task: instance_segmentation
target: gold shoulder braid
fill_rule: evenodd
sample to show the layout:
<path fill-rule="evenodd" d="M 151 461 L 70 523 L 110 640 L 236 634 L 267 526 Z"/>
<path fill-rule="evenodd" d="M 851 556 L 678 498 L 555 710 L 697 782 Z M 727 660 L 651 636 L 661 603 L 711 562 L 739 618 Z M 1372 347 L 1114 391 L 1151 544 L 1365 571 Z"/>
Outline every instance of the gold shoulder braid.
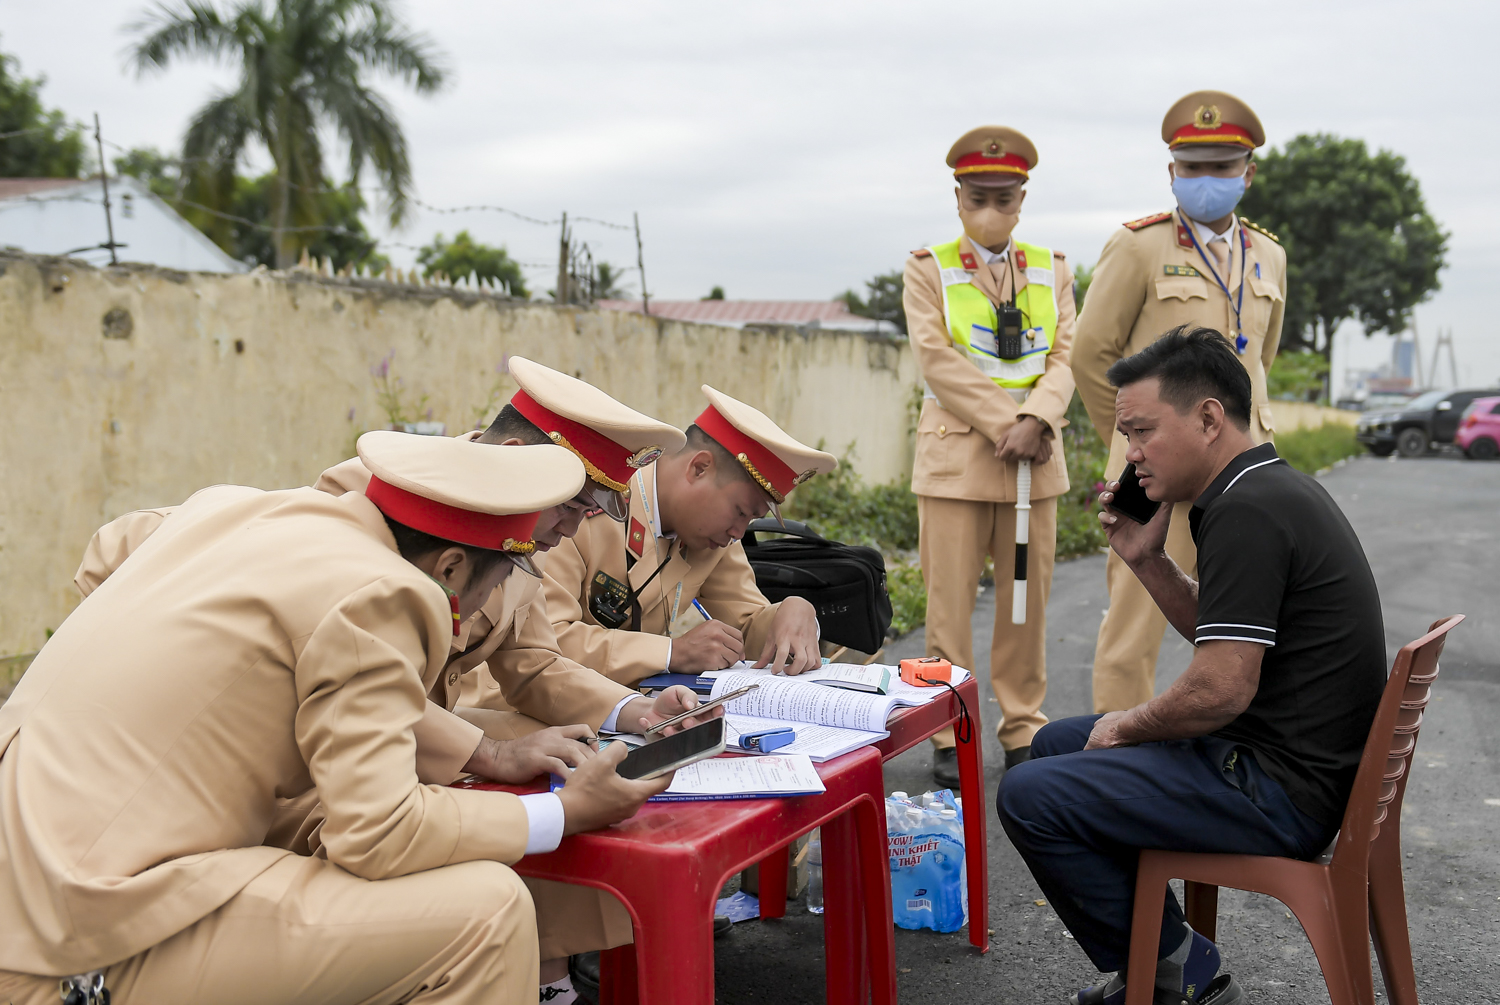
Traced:
<path fill-rule="evenodd" d="M 576 448 L 559 432 L 554 431 L 549 434 L 550 439 L 555 443 L 567 448 L 581 460 L 589 477 L 593 480 L 616 492 L 627 493 L 629 489 L 628 484 L 619 482 L 609 477 L 596 466 L 580 451 Z"/>
<path fill-rule="evenodd" d="M 1281 243 L 1279 237 L 1264 227 L 1257 224 L 1241 216 L 1238 221 L 1245 226 L 1269 238 L 1279 244 Z"/>
<path fill-rule="evenodd" d="M 737 455 L 737 459 L 758 484 L 765 490 L 778 505 L 784 502 L 785 497 L 773 487 L 769 480 L 760 473 L 745 453 L 741 452 Z"/>

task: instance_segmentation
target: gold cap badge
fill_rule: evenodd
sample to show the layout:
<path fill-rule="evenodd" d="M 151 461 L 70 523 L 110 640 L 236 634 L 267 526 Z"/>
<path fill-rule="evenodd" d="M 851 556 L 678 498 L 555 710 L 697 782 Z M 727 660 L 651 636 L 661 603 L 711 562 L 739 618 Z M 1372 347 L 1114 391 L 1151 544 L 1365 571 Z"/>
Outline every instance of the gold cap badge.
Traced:
<path fill-rule="evenodd" d="M 1194 117 L 1194 125 L 1201 129 L 1216 129 L 1220 127 L 1223 121 L 1219 107 L 1214 104 L 1206 104 L 1199 107 Z"/>
<path fill-rule="evenodd" d="M 999 139 L 991 138 L 981 152 L 983 156 L 995 158 L 1004 156 L 1005 150 L 1004 143 Z"/>

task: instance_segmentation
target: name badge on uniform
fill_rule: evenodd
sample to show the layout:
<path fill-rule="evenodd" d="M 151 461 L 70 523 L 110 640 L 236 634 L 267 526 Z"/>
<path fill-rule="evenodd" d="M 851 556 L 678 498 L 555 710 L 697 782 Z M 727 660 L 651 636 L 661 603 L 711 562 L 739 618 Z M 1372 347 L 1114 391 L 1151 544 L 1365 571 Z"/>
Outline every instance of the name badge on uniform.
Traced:
<path fill-rule="evenodd" d="M 1192 266 L 1180 265 L 1164 265 L 1164 274 L 1168 276 L 1180 276 L 1202 278 L 1202 274 Z"/>

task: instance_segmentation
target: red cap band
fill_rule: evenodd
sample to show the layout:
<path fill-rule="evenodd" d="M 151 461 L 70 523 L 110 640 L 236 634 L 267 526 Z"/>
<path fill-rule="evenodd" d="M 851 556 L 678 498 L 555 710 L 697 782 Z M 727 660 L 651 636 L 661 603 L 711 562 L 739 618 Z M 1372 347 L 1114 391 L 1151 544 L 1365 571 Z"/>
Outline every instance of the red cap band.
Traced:
<path fill-rule="evenodd" d="M 1190 124 L 1182 127 L 1172 134 L 1172 138 L 1169 142 L 1169 150 L 1188 145 L 1229 145 L 1242 146 L 1250 150 L 1255 149 L 1255 143 L 1246 129 L 1226 123 L 1214 128 L 1201 128 Z"/>
<path fill-rule="evenodd" d="M 567 418 L 539 404 L 523 390 L 518 390 L 510 402 L 521 414 L 549 436 L 554 432 L 562 435 L 587 464 L 591 464 L 606 476 L 621 485 L 627 485 L 635 469 L 629 463 L 634 453 L 591 427 Z M 608 486 L 622 492 L 617 486 Z"/>
<path fill-rule="evenodd" d="M 507 549 L 506 544 L 529 544 L 541 512 L 499 515 L 474 512 L 435 501 L 389 484 L 373 475 L 365 492 L 366 497 L 391 519 L 421 532 L 469 546 L 494 550 L 517 550 L 527 552 L 531 549 Z"/>
<path fill-rule="evenodd" d="M 774 453 L 757 440 L 741 431 L 727 420 L 714 406 L 711 405 L 694 420 L 700 428 L 733 455 L 744 455 L 758 473 L 768 481 L 774 490 L 775 502 L 781 502 L 796 485 L 797 472 L 787 465 Z"/>
<path fill-rule="evenodd" d="M 998 158 L 989 156 L 979 152 L 975 152 L 962 155 L 955 164 L 954 175 L 958 177 L 966 174 L 998 172 L 1016 174 L 1029 179 L 1029 165 L 1025 158 L 1015 154 L 1006 154 Z"/>

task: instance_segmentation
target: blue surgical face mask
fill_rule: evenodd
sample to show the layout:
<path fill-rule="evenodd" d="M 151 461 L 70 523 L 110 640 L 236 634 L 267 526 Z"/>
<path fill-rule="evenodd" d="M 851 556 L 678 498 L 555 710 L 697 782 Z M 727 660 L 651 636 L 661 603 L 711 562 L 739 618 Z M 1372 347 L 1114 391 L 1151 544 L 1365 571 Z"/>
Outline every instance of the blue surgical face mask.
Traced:
<path fill-rule="evenodd" d="M 1187 178 L 1174 176 L 1172 189 L 1180 207 L 1191 218 L 1203 223 L 1218 220 L 1232 213 L 1246 190 L 1244 175 L 1231 178 L 1225 178 L 1205 175 Z"/>

